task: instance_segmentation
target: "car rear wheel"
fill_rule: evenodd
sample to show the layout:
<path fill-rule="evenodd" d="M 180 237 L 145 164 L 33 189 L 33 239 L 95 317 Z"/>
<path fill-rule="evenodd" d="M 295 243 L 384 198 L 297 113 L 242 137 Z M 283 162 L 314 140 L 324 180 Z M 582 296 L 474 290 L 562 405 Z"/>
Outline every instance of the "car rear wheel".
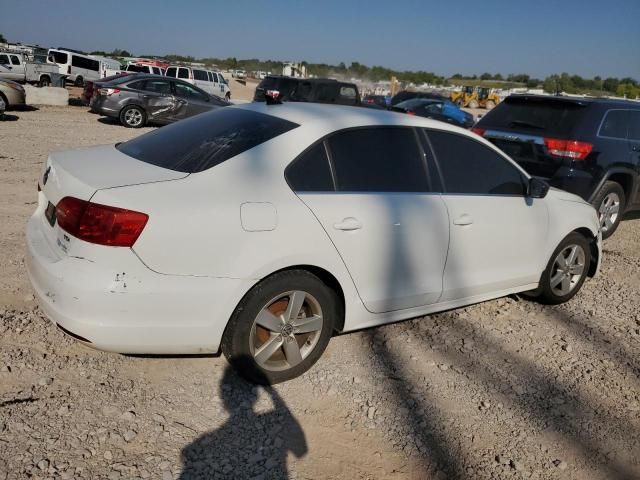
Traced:
<path fill-rule="evenodd" d="M 47 87 L 51 85 L 51 81 L 49 77 L 50 76 L 43 76 L 42 78 L 41 76 L 39 83 L 39 87 Z"/>
<path fill-rule="evenodd" d="M 302 270 L 292 270 L 277 273 L 257 284 L 240 302 L 228 324 L 221 343 L 222 352 L 234 368 L 247 380 L 260 384 L 273 384 L 292 379 L 306 372 L 319 358 L 326 348 L 331 337 L 336 319 L 340 314 L 339 303 L 335 292 L 313 274 Z"/>
<path fill-rule="evenodd" d="M 120 121 L 123 126 L 130 128 L 140 128 L 144 126 L 146 122 L 146 115 L 143 109 L 135 105 L 131 105 L 126 107 L 121 110 L 120 115 Z"/>
<path fill-rule="evenodd" d="M 574 232 L 566 237 L 555 250 L 542 276 L 538 298 L 542 303 L 553 304 L 560 304 L 568 301 L 580 290 L 588 274 L 591 261 L 591 250 L 588 240 L 581 234 Z"/>
<path fill-rule="evenodd" d="M 232 101 L 231 100 L 231 96 L 230 92 L 227 92 L 226 96 L 225 94 L 225 100 L 228 102 Z"/>
<path fill-rule="evenodd" d="M 594 199 L 593 204 L 598 213 L 601 231 L 603 239 L 609 238 L 617 229 L 620 223 L 626 199 L 624 191 L 619 183 L 611 181 L 606 181 Z"/>
<path fill-rule="evenodd" d="M 79 76 L 77 76 L 75 80 L 74 85 L 77 87 L 83 87 L 84 85 L 84 81 L 83 77 Z"/>
<path fill-rule="evenodd" d="M 1 116 L 8 107 L 9 106 L 5 96 L 0 91 L 0 114 Z"/>

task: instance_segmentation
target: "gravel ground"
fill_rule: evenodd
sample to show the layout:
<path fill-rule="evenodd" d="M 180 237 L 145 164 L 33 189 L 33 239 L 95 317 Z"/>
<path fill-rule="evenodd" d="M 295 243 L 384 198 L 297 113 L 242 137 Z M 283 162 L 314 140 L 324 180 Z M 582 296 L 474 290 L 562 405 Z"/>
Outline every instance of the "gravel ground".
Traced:
<path fill-rule="evenodd" d="M 640 221 L 628 219 L 605 245 L 605 259 L 600 277 L 586 283 L 580 295 L 564 306 L 546 307 L 512 297 L 432 316 L 334 338 L 320 362 L 303 377 L 271 389 L 251 387 L 235 376 L 221 357 L 137 357 L 97 352 L 71 341 L 44 319 L 34 302 L 24 269 L 24 226 L 35 205 L 37 176 L 48 152 L 82 145 L 119 142 L 142 132 L 103 123 L 80 107 L 43 107 L 35 111 L 10 112 L 15 121 L 0 122 L 0 328 L 0 479 L 194 479 L 198 478 L 395 479 L 640 479 Z"/>

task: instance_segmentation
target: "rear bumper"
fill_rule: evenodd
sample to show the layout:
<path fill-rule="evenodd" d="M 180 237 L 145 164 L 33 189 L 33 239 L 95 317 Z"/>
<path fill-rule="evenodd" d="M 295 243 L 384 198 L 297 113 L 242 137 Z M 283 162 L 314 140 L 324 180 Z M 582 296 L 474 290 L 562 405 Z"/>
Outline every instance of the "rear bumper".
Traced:
<path fill-rule="evenodd" d="M 107 116 L 112 117 L 118 117 L 120 109 L 118 103 L 111 101 L 108 97 L 100 96 L 93 96 L 89 104 L 91 111 Z"/>
<path fill-rule="evenodd" d="M 121 259 L 118 265 L 85 258 L 62 256 L 51 247 L 42 231 L 43 223 L 37 213 L 28 222 L 26 264 L 29 277 L 41 309 L 50 320 L 74 336 L 87 340 L 86 344 L 98 349 L 123 353 L 162 354 L 217 353 L 224 329 L 231 314 L 241 297 L 246 286 L 241 280 L 222 278 L 164 275 L 149 270 L 130 249 L 118 249 Z"/>

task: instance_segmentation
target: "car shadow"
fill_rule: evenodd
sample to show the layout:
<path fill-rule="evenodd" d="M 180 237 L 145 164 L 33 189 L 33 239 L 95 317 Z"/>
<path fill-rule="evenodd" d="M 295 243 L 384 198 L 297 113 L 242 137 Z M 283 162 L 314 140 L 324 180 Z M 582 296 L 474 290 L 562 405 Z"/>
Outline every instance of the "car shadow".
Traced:
<path fill-rule="evenodd" d="M 6 114 L 0 115 L 0 121 L 16 121 L 20 118 L 18 116 L 14 115 Z"/>
<path fill-rule="evenodd" d="M 117 119 L 109 117 L 100 117 L 96 120 L 99 122 L 103 124 L 110 125 L 120 125 L 120 123 Z"/>
<path fill-rule="evenodd" d="M 269 386 L 261 387 L 254 386 L 238 376 L 229 364 L 225 371 L 219 387 L 219 394 L 224 407 L 229 416 L 225 423 L 217 429 L 201 435 L 183 449 L 181 455 L 183 467 L 179 480 L 192 480 L 204 478 L 227 479 L 253 478 L 276 479 L 289 479 L 287 460 L 289 453 L 299 458 L 307 454 L 308 449 L 303 429 L 275 389 Z M 262 389 L 269 398 L 274 407 L 265 411 L 258 400 Z"/>

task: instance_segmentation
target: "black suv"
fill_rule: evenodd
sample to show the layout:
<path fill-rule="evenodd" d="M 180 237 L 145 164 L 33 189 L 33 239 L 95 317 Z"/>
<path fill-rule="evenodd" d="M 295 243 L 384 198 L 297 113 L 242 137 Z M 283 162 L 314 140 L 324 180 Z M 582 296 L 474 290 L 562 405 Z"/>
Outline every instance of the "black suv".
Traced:
<path fill-rule="evenodd" d="M 341 82 L 333 79 L 306 79 L 282 76 L 266 76 L 256 88 L 254 96 L 254 102 L 265 102 L 265 93 L 269 90 L 275 90 L 279 92 L 279 99 L 285 101 L 292 101 L 322 103 L 345 105 L 361 105 L 361 99 L 356 85 L 352 83 Z"/>
<path fill-rule="evenodd" d="M 623 214 L 631 210 L 640 210 L 639 176 L 640 172 L 640 102 L 600 98 L 530 95 L 511 95 L 482 118 L 472 130 L 486 138 L 500 148 L 532 175 L 546 179 L 551 185 L 578 195 L 593 204 L 599 214 L 603 238 L 609 238 L 617 228 Z"/>

